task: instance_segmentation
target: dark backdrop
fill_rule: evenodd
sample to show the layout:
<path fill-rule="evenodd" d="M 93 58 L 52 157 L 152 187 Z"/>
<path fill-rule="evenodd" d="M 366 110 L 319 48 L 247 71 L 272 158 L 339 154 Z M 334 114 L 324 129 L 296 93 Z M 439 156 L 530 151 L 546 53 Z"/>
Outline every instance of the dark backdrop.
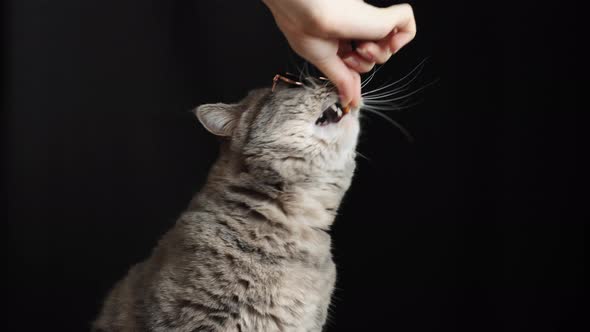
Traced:
<path fill-rule="evenodd" d="M 582 313 L 584 225 L 575 210 L 574 186 L 578 178 L 576 158 L 579 142 L 577 136 L 577 52 L 576 7 L 562 2 L 413 1 L 419 29 L 417 38 L 378 72 L 373 87 L 404 75 L 423 59 L 429 57 L 414 89 L 438 78 L 438 83 L 411 97 L 420 104 L 406 111 L 389 113 L 415 136 L 413 144 L 386 122 L 368 116 L 358 150 L 370 159 L 359 159 L 358 171 L 334 228 L 334 253 L 340 272 L 328 331 L 579 331 Z M 201 128 L 188 110 L 201 103 L 238 100 L 254 87 L 268 86 L 274 74 L 294 67 L 297 62 L 265 7 L 259 1 L 87 0 L 16 0 L 4 2 L 4 102 L 2 118 L 2 173 L 5 276 L 3 303 L 10 309 L 3 319 L 11 330 L 85 331 L 107 291 L 132 263 L 143 259 L 201 186 L 217 152 L 217 141 Z"/>

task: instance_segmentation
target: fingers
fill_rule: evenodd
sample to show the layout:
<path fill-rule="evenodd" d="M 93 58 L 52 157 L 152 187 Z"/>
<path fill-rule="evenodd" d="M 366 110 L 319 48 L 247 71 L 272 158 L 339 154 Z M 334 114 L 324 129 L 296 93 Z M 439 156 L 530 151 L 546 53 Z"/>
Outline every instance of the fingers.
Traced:
<path fill-rule="evenodd" d="M 351 42 L 347 40 L 340 40 L 338 48 L 338 55 L 341 57 L 348 67 L 360 73 L 365 73 L 369 71 L 374 67 L 375 63 L 371 61 L 365 59 L 354 51 L 352 47 Z"/>
<path fill-rule="evenodd" d="M 376 63 L 382 64 L 386 62 L 390 58 L 392 54 L 389 47 L 387 42 L 380 42 L 382 43 L 374 42 L 363 42 L 357 47 L 356 52 L 366 60 L 364 61 L 372 61 Z"/>
<path fill-rule="evenodd" d="M 292 48 L 300 55 L 312 63 L 328 77 L 337 87 L 341 96 L 341 103 L 356 106 L 360 103 L 360 73 L 367 72 L 377 63 L 384 63 L 393 54 L 414 38 L 416 31 L 416 24 L 411 6 L 407 4 L 396 5 L 385 8 L 374 7 L 359 0 L 352 0 L 337 2 L 273 1 L 267 0 L 268 4 L 280 29 L 284 33 Z M 353 50 L 349 43 L 350 40 L 366 40 L 361 46 Z"/>
<path fill-rule="evenodd" d="M 392 53 L 393 54 L 394 54 L 407 44 L 414 38 L 415 34 L 415 31 L 414 34 L 407 32 L 399 32 L 394 34 L 393 34 L 388 41 L 389 47 Z"/>
<path fill-rule="evenodd" d="M 375 42 L 364 42 L 360 43 L 356 50 L 357 53 L 365 59 L 365 61 L 371 61 L 380 64 L 387 62 L 391 56 L 395 53 L 392 49 L 391 45 L 392 43 L 393 33 L 387 37 L 379 41 Z"/>
<path fill-rule="evenodd" d="M 399 32 L 395 28 L 388 36 L 381 40 L 376 42 L 361 42 L 356 49 L 356 52 L 366 61 L 382 64 L 389 60 L 389 58 L 409 42 L 413 39 L 413 35 L 403 32 Z"/>
<path fill-rule="evenodd" d="M 350 52 L 350 53 L 342 57 L 342 59 L 346 64 L 350 68 L 360 73 L 365 73 L 370 71 L 376 63 L 372 61 L 368 61 L 355 52 Z"/>
<path fill-rule="evenodd" d="M 287 32 L 285 35 L 291 46 L 296 52 L 314 65 L 337 87 L 341 103 L 347 105 L 357 106 L 360 101 L 360 76 L 357 71 L 348 67 L 341 57 L 345 57 L 344 52 L 339 50 L 339 46 L 343 44 L 336 40 L 327 40 L 306 36 L 294 35 Z M 367 65 L 365 60 L 356 55 L 360 65 L 358 70 L 364 70 L 373 64 Z M 342 48 L 352 54 L 350 43 L 346 43 L 348 48 L 344 47 Z"/>
<path fill-rule="evenodd" d="M 345 50 L 343 60 L 349 67 L 361 73 L 367 72 L 377 63 L 382 64 L 389 60 L 389 58 L 413 39 L 416 33 L 416 25 L 411 6 L 406 4 L 393 6 L 386 8 L 378 8 L 368 5 L 363 2 L 358 2 L 359 10 L 355 15 L 355 20 L 351 17 L 343 20 L 347 24 L 341 24 L 339 28 L 332 32 L 341 38 L 349 38 L 371 40 L 362 43 L 352 52 Z M 362 19 L 362 26 L 357 26 L 359 17 L 371 17 L 371 20 Z M 342 42 L 339 49 L 343 49 Z M 356 29 L 353 31 L 347 31 L 350 29 Z M 352 11 L 346 11 L 347 14 Z M 385 35 L 381 34 L 385 31 Z"/>
<path fill-rule="evenodd" d="M 403 4 L 395 5 L 385 8 L 378 8 L 360 1 L 357 1 L 352 4 L 330 13 L 329 18 L 324 18 L 318 23 L 320 31 L 332 38 L 349 39 L 376 40 L 381 40 L 390 34 L 393 30 L 397 28 L 398 32 L 408 35 L 403 40 L 409 39 L 406 43 L 414 37 L 416 33 L 416 25 L 412 8 L 409 4 Z"/>
<path fill-rule="evenodd" d="M 344 105 L 358 106 L 360 99 L 360 75 L 354 70 L 347 67 L 347 65 L 338 55 L 334 54 L 334 56 L 318 61 L 314 64 L 318 69 L 324 73 L 327 77 L 338 89 L 340 96 L 340 102 Z"/>

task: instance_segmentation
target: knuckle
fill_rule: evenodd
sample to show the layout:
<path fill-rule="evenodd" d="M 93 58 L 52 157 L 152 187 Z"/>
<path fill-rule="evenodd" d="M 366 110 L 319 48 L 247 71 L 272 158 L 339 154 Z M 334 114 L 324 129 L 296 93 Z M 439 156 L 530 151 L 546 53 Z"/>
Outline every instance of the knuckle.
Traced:
<path fill-rule="evenodd" d="M 343 77 L 336 77 L 331 79 L 332 83 L 340 89 L 344 89 L 346 88 L 348 83 L 347 81 L 348 80 Z"/>
<path fill-rule="evenodd" d="M 407 7 L 409 24 L 409 32 L 413 39 L 414 36 L 415 38 L 416 32 L 416 22 L 413 10 L 413 8 L 408 3 Z"/>
<path fill-rule="evenodd" d="M 403 3 L 398 5 L 402 8 L 405 12 L 408 17 L 413 17 L 414 15 L 413 11 L 413 7 L 408 3 Z"/>
<path fill-rule="evenodd" d="M 410 35 L 412 39 L 415 37 L 416 33 L 416 23 L 413 8 L 410 4 L 406 3 L 404 3 L 399 5 L 403 12 L 405 17 L 406 25 L 406 32 Z"/>
<path fill-rule="evenodd" d="M 409 41 L 413 40 L 416 36 L 416 29 L 414 28 L 412 29 L 411 29 L 407 32 L 409 36 Z"/>
<path fill-rule="evenodd" d="M 391 56 L 392 55 L 390 51 L 385 52 L 380 54 L 379 55 L 377 59 L 377 63 L 382 64 L 388 61 Z"/>
<path fill-rule="evenodd" d="M 306 27 L 307 30 L 326 35 L 330 35 L 334 33 L 337 29 L 337 25 L 334 21 L 330 16 L 319 13 L 315 13 L 311 12 L 309 17 L 309 21 Z"/>
<path fill-rule="evenodd" d="M 369 72 L 374 68 L 375 64 L 376 63 L 372 63 L 370 64 L 369 64 L 363 67 L 362 68 L 360 71 L 361 73 L 365 73 Z"/>

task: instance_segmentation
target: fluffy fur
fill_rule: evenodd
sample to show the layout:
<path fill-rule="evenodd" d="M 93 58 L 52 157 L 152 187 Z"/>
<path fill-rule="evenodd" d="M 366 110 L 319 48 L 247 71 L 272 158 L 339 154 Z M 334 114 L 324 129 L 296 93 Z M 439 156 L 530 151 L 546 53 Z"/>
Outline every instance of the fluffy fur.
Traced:
<path fill-rule="evenodd" d="M 355 166 L 355 147 L 359 131 L 358 110 L 354 109 L 339 122 L 323 126 L 316 125 L 316 120 L 327 107 L 337 102 L 337 94 L 333 86 L 316 84 L 311 86 L 295 88 L 280 87 L 272 93 L 269 89 L 254 90 L 239 104 L 212 104 L 200 106 L 195 112 L 200 121 L 209 131 L 222 138 L 220 157 L 211 169 L 206 185 L 193 199 L 174 227 L 160 241 L 149 259 L 132 267 L 125 278 L 112 289 L 97 320 L 93 324 L 94 331 L 243 331 L 320 331 L 325 323 L 336 276 L 336 269 L 332 260 L 330 235 L 326 232 L 333 222 L 341 200 L 350 184 Z"/>

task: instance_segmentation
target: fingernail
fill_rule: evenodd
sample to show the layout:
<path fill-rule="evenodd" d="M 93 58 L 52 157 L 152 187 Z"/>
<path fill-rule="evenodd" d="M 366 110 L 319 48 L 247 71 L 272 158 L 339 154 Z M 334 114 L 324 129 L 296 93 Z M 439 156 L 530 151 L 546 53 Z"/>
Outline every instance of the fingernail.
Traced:
<path fill-rule="evenodd" d="M 343 59 L 343 60 L 348 66 L 352 67 L 356 67 L 360 66 L 360 65 L 359 61 L 352 56 L 349 56 Z"/>
<path fill-rule="evenodd" d="M 366 49 L 362 48 L 357 48 L 356 50 L 358 53 L 369 61 L 373 61 L 373 57 Z"/>

